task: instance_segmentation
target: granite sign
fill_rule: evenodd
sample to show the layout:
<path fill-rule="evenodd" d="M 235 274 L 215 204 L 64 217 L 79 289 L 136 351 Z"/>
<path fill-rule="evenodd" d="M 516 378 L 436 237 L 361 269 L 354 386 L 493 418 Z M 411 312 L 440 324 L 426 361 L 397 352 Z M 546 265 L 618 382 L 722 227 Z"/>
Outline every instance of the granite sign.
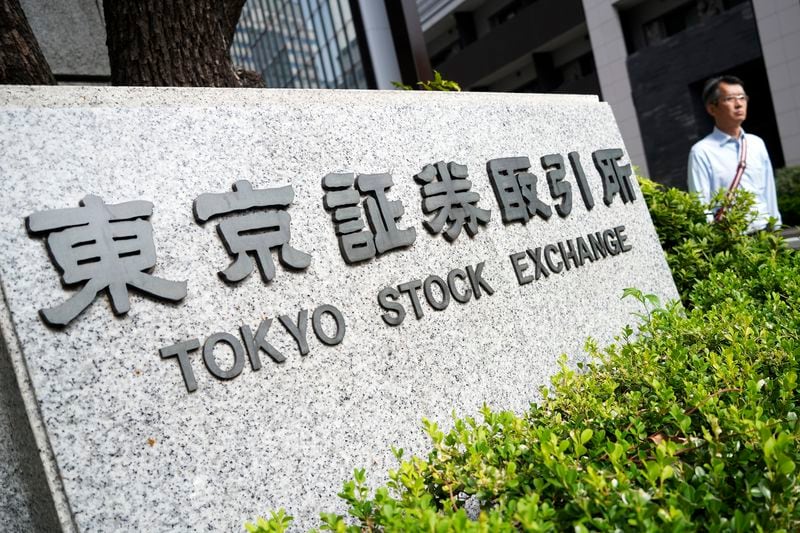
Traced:
<path fill-rule="evenodd" d="M 625 287 L 636 287 L 669 300 L 677 295 L 611 113 L 596 97 L 300 91 L 158 90 L 91 88 L 5 88 L 0 91 L 0 174 L 4 181 L 0 215 L 0 280 L 3 292 L 1 369 L 8 383 L 0 404 L 0 517 L 19 528 L 56 527 L 66 530 L 238 530 L 245 519 L 284 506 L 301 527 L 312 525 L 316 511 L 342 508 L 334 495 L 353 468 L 367 467 L 376 483 L 393 464 L 391 445 L 423 453 L 426 445 L 418 426 L 423 416 L 447 425 L 451 413 L 472 414 L 483 404 L 520 411 L 537 398 L 562 353 L 579 362 L 587 336 L 606 344 L 632 320 L 633 305 L 619 299 Z"/>

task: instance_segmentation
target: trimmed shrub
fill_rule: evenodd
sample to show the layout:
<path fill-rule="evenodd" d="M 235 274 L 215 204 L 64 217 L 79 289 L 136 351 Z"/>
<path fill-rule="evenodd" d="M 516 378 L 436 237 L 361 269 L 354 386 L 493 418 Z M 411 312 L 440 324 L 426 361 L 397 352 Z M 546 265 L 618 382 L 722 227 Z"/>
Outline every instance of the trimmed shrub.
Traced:
<path fill-rule="evenodd" d="M 642 180 L 642 188 L 685 305 L 675 301 L 662 308 L 656 297 L 628 288 L 624 294 L 641 302 L 641 326 L 623 330 L 615 345 L 601 349 L 590 339 L 585 346 L 592 362 L 574 370 L 563 364 L 540 403 L 521 416 L 484 407 L 477 418 L 456 419 L 447 433 L 428 421 L 423 423 L 432 445 L 427 458 L 403 458 L 402 450 L 394 450 L 400 462 L 386 486 L 368 490 L 363 469 L 346 482 L 340 495 L 349 505 L 349 516 L 321 513 L 321 530 L 339 531 L 675 531 L 796 531 L 800 529 L 800 487 L 798 483 L 798 364 L 800 360 L 800 257 L 772 234 L 743 235 L 752 199 L 741 193 L 732 200 L 725 222 L 712 225 L 705 223 L 705 207 L 690 195 Z M 286 515 L 246 526 L 252 532 L 282 531 Z"/>
<path fill-rule="evenodd" d="M 700 282 L 709 278 L 712 274 L 733 270 L 744 278 L 752 278 L 756 271 L 764 266 L 763 262 L 774 256 L 788 254 L 780 235 L 770 232 L 760 232 L 752 236 L 744 234 L 752 217 L 750 212 L 754 200 L 750 193 L 740 190 L 730 199 L 726 199 L 726 191 L 721 191 L 714 197 L 709 205 L 702 204 L 695 196 L 674 188 L 666 188 L 645 178 L 639 178 L 640 185 L 673 276 L 684 305 L 691 308 L 693 304 L 694 287 Z M 726 215 L 720 222 L 712 224 L 707 223 L 706 214 L 710 207 L 724 205 Z"/>

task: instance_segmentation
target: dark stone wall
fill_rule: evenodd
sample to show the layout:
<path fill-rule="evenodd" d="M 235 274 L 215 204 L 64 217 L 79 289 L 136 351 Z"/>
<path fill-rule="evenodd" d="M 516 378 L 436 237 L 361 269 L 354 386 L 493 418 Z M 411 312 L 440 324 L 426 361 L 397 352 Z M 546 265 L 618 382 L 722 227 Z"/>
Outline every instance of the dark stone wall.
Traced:
<path fill-rule="evenodd" d="M 532 52 L 539 46 L 586 22 L 581 0 L 539 0 L 520 11 L 515 17 L 501 25 L 496 27 L 441 63 L 437 68 L 445 79 L 457 80 L 464 89 L 471 89 L 483 79 L 502 67 Z"/>
<path fill-rule="evenodd" d="M 596 72 L 593 72 L 578 79 L 565 82 L 552 91 L 556 93 L 569 94 L 593 94 L 597 95 L 602 99 L 601 89 L 598 76 Z"/>
<path fill-rule="evenodd" d="M 700 93 L 704 80 L 720 73 L 738 74 L 747 65 L 748 76 L 760 76 L 754 85 L 766 87 L 767 91 L 759 91 L 760 105 L 756 106 L 757 98 L 750 101 L 749 116 L 759 115 L 757 122 L 765 123 L 754 130 L 750 126 L 752 121 L 748 120 L 744 125 L 746 131 L 759 134 L 768 141 L 770 121 L 777 137 L 774 115 L 770 100 L 768 110 L 762 93 L 769 99 L 769 93 L 752 5 L 748 2 L 702 22 L 657 44 L 631 54 L 627 60 L 628 72 L 651 177 L 655 180 L 675 187 L 686 188 L 686 168 L 689 150 L 694 143 L 708 133 L 713 125 L 700 102 Z M 753 96 L 750 82 L 745 78 L 748 93 Z M 761 66 L 760 70 L 752 68 L 753 63 Z"/>

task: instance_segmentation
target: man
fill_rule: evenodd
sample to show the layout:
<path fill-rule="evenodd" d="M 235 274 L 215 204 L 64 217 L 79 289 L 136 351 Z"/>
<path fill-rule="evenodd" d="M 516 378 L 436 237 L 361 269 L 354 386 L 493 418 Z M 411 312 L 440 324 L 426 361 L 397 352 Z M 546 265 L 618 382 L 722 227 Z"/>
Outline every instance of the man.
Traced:
<path fill-rule="evenodd" d="M 708 202 L 719 189 L 730 190 L 732 182 L 739 181 L 733 188 L 739 188 L 752 192 L 755 197 L 754 207 L 758 214 L 749 227 L 748 233 L 766 228 L 770 217 L 777 219 L 776 225 L 782 224 L 778 209 L 772 165 L 763 140 L 754 134 L 746 134 L 741 126 L 747 115 L 748 97 L 739 78 L 732 76 L 721 76 L 709 80 L 704 86 L 703 97 L 707 112 L 714 118 L 715 126 L 712 132 L 693 146 L 690 152 L 688 164 L 688 187 L 691 192 L 697 192 L 703 201 Z M 743 163 L 743 173 L 738 167 Z"/>

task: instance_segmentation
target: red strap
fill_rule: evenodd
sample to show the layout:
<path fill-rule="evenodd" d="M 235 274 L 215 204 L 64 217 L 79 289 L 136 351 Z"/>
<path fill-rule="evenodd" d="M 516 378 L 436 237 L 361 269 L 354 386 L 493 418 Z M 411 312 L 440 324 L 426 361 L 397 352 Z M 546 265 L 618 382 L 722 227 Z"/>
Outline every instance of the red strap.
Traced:
<path fill-rule="evenodd" d="M 734 193 L 734 192 L 739 186 L 742 177 L 746 167 L 747 145 L 746 140 L 746 136 L 742 135 L 740 150 L 740 156 L 735 176 L 730 185 L 726 195 L 726 199 L 729 203 Z M 717 222 L 723 218 L 725 209 L 723 205 L 717 212 L 714 219 Z"/>

